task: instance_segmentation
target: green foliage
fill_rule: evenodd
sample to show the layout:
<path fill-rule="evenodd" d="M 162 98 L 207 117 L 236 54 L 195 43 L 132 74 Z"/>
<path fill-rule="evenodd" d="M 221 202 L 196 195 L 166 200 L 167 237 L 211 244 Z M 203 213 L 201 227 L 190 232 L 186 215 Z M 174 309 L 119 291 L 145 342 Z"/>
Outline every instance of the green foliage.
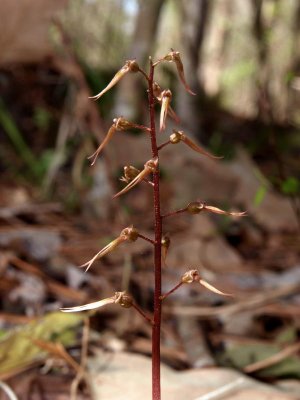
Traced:
<path fill-rule="evenodd" d="M 263 186 L 263 185 L 259 187 L 255 194 L 253 201 L 254 205 L 257 207 L 262 203 L 266 195 L 267 191 L 267 190 L 266 186 Z"/>
<path fill-rule="evenodd" d="M 33 119 L 35 123 L 36 126 L 42 130 L 46 131 L 49 128 L 52 117 L 51 113 L 49 113 L 49 111 L 42 107 L 36 107 L 34 110 Z"/>
<path fill-rule="evenodd" d="M 281 186 L 281 190 L 284 194 L 289 195 L 295 195 L 300 193 L 300 181 L 296 177 L 290 176 L 282 182 Z"/>
<path fill-rule="evenodd" d="M 0 339 L 0 358 L 2 361 L 0 367 L 0 377 L 6 376 L 15 371 L 28 367 L 37 360 L 42 360 L 46 358 L 46 352 L 38 346 L 34 345 L 33 340 L 38 340 L 62 343 L 64 346 L 74 344 L 76 340 L 76 334 L 74 327 L 78 326 L 83 320 L 84 316 L 81 314 L 64 314 L 60 312 L 55 312 L 47 315 L 20 328 L 16 331 L 10 332 Z"/>

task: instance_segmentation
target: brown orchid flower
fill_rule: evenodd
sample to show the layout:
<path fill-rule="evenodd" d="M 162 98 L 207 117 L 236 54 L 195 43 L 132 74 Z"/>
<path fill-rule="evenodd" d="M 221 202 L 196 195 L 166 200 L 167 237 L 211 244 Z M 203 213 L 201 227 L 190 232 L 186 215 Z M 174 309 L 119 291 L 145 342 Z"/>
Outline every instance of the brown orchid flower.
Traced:
<path fill-rule="evenodd" d="M 191 271 L 187 271 L 182 277 L 180 282 L 189 284 L 194 282 L 198 282 L 199 284 L 203 286 L 207 289 L 217 294 L 224 296 L 232 296 L 231 294 L 225 293 L 216 288 L 201 278 L 197 270 L 189 270 Z"/>
<path fill-rule="evenodd" d="M 164 90 L 161 94 L 161 104 L 160 123 L 160 131 L 165 130 L 166 126 L 165 125 L 166 118 L 170 104 L 172 97 L 172 92 L 168 89 L 166 90 Z"/>
<path fill-rule="evenodd" d="M 128 184 L 131 181 L 138 176 L 141 171 L 136 168 L 133 166 L 124 166 L 124 175 L 119 179 L 122 181 Z"/>
<path fill-rule="evenodd" d="M 167 255 L 170 245 L 170 239 L 168 235 L 163 235 L 161 242 L 162 253 L 162 257 L 164 265 L 166 265 L 166 259 Z"/>
<path fill-rule="evenodd" d="M 224 157 L 215 156 L 203 149 L 202 147 L 195 143 L 189 138 L 187 136 L 183 131 L 178 131 L 174 129 L 173 130 L 173 134 L 171 134 L 169 139 L 171 144 L 176 144 L 180 142 L 184 143 L 188 146 L 195 151 L 212 159 L 220 159 Z"/>
<path fill-rule="evenodd" d="M 138 65 L 136 61 L 134 60 L 127 60 L 124 65 L 115 75 L 109 84 L 98 94 L 90 97 L 91 99 L 98 100 L 100 97 L 114 86 L 129 72 L 134 73 L 138 72 L 140 70 Z"/>
<path fill-rule="evenodd" d="M 137 125 L 128 121 L 122 117 L 118 117 L 113 119 L 113 123 L 105 137 L 103 141 L 94 153 L 90 156 L 87 158 L 92 160 L 91 165 L 94 165 L 98 157 L 101 152 L 117 131 L 126 131 L 130 129 L 136 128 L 141 129 L 146 129 L 148 128 Z"/>
<path fill-rule="evenodd" d="M 77 306 L 68 308 L 61 308 L 62 313 L 63 312 L 78 312 L 92 310 L 103 307 L 104 306 L 110 304 L 118 304 L 122 307 L 126 308 L 130 308 L 131 307 L 133 303 L 133 299 L 124 291 L 125 292 L 115 292 L 114 296 L 107 298 L 94 302 L 86 304 L 81 306 Z"/>
<path fill-rule="evenodd" d="M 231 216 L 237 217 L 241 217 L 246 215 L 246 212 L 242 212 L 226 211 L 223 210 L 213 206 L 209 206 L 204 203 L 204 202 L 197 201 L 195 202 L 190 202 L 185 210 L 191 214 L 198 214 L 202 211 L 206 211 L 217 214 Z"/>
<path fill-rule="evenodd" d="M 144 168 L 135 178 L 128 183 L 128 185 L 119 192 L 112 197 L 115 198 L 127 192 L 147 177 L 152 173 L 156 171 L 158 164 L 158 159 L 156 158 L 152 158 L 154 159 L 151 159 L 145 163 Z"/>
<path fill-rule="evenodd" d="M 181 54 L 177 51 L 173 51 L 175 50 L 171 49 L 172 51 L 165 56 L 162 60 L 164 60 L 170 62 L 175 62 L 178 74 L 179 74 L 179 77 L 185 88 L 187 92 L 193 95 L 195 95 L 197 94 L 193 92 L 187 83 L 185 78 L 183 64 L 180 55 Z"/>
<path fill-rule="evenodd" d="M 154 82 L 153 85 L 153 91 L 154 95 L 159 103 L 161 104 L 162 102 L 162 94 L 163 90 L 162 89 L 157 82 Z M 169 106 L 167 112 L 170 117 L 174 120 L 177 125 L 180 121 L 179 117 L 177 115 L 170 105 Z"/>
<path fill-rule="evenodd" d="M 126 241 L 136 241 L 139 235 L 137 230 L 132 226 L 124 229 L 123 229 L 118 237 L 107 245 L 96 254 L 92 259 L 80 266 L 81 268 L 85 267 L 86 268 L 85 272 L 87 272 L 92 265 L 96 260 L 101 258 L 107 254 L 111 252 L 118 246 L 122 243 Z"/>

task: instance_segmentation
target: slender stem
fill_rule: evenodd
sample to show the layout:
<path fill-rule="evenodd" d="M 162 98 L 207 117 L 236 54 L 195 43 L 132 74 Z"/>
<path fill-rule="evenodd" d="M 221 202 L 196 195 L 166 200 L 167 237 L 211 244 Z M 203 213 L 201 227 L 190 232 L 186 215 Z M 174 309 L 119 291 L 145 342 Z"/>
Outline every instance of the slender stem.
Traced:
<path fill-rule="evenodd" d="M 155 241 L 154 241 L 151 239 L 141 234 L 138 234 L 138 237 L 144 239 L 144 240 L 149 242 L 153 245 L 155 245 Z"/>
<path fill-rule="evenodd" d="M 146 127 L 147 126 L 137 124 L 133 124 L 133 128 L 134 128 L 145 131 L 148 133 L 150 133 L 150 128 Z"/>
<path fill-rule="evenodd" d="M 154 224 L 155 234 L 154 257 L 154 272 L 155 276 L 154 297 L 154 315 L 152 333 L 152 400 L 161 400 L 160 377 L 160 344 L 161 322 L 161 252 L 162 226 L 162 219 L 160 211 L 160 170 L 159 165 L 153 175 L 154 191 Z M 155 114 L 154 108 L 155 100 L 153 91 L 154 73 L 154 68 L 151 57 L 150 60 L 150 71 L 148 81 L 148 95 L 150 124 L 150 132 L 152 153 L 153 157 L 159 157 L 156 139 Z"/>
<path fill-rule="evenodd" d="M 160 296 L 160 299 L 163 300 L 167 297 L 174 292 L 184 284 L 184 282 L 180 281 L 182 282 L 180 282 L 172 289 L 163 295 Z"/>
<path fill-rule="evenodd" d="M 149 78 L 145 72 L 145 71 L 142 70 L 144 69 L 139 68 L 139 72 L 144 76 L 147 81 L 148 82 L 149 82 Z"/>
<path fill-rule="evenodd" d="M 187 207 L 180 209 L 170 212 L 166 214 L 162 215 L 162 218 L 165 218 L 176 215 L 180 213 L 186 212 L 187 211 Z"/>
<path fill-rule="evenodd" d="M 167 145 L 171 143 L 171 141 L 169 140 L 163 143 L 159 146 L 158 145 L 158 150 L 160 150 L 166 146 Z"/>
<path fill-rule="evenodd" d="M 144 313 L 144 312 L 137 304 L 133 303 L 132 302 L 132 307 L 146 320 L 152 325 L 153 325 L 153 320 Z"/>

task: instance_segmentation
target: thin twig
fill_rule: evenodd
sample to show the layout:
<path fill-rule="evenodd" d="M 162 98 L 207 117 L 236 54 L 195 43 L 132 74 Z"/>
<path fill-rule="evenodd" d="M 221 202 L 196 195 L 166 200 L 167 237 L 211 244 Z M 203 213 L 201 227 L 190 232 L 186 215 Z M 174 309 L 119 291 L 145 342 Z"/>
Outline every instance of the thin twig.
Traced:
<path fill-rule="evenodd" d="M 226 394 L 226 396 L 230 393 L 234 391 L 242 386 L 244 386 L 247 381 L 244 377 L 240 377 L 234 381 L 224 385 L 217 389 L 213 391 L 196 398 L 196 399 L 193 400 L 212 400 L 223 399 Z"/>
<path fill-rule="evenodd" d="M 187 207 L 184 208 L 180 209 L 179 209 L 175 211 L 170 212 L 166 214 L 162 215 L 162 218 L 165 218 L 179 214 L 187 211 Z"/>
<path fill-rule="evenodd" d="M 167 297 L 174 292 L 184 284 L 184 282 L 180 281 L 182 282 L 180 282 L 172 289 L 163 295 L 159 297 L 161 298 L 159 299 L 163 300 Z"/>
<path fill-rule="evenodd" d="M 163 143 L 159 146 L 158 147 L 157 149 L 160 150 L 172 142 L 169 140 Z"/>
<path fill-rule="evenodd" d="M 150 243 L 153 245 L 155 245 L 155 241 L 150 238 L 147 237 L 141 234 L 138 234 L 138 237 L 141 238 Z"/>
<path fill-rule="evenodd" d="M 282 350 L 275 354 L 267 358 L 248 365 L 248 366 L 244 367 L 243 371 L 247 373 L 252 373 L 262 369 L 264 369 L 278 363 L 288 357 L 295 353 L 297 353 L 300 349 L 300 342 L 298 342 L 286 347 Z"/>
<path fill-rule="evenodd" d="M 132 302 L 132 307 L 146 320 L 152 325 L 153 325 L 153 320 L 144 313 L 144 312 L 137 304 L 133 303 Z"/>

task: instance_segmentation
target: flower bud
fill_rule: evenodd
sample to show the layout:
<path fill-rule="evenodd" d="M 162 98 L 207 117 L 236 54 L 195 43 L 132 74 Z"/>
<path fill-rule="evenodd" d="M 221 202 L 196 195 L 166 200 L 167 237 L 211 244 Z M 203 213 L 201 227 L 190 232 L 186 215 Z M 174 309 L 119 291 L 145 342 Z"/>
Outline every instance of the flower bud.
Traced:
<path fill-rule="evenodd" d="M 148 168 L 151 172 L 155 172 L 157 170 L 158 162 L 158 158 L 156 157 L 150 160 L 145 163 L 145 168 Z"/>
<path fill-rule="evenodd" d="M 200 202 L 192 202 L 188 204 L 187 208 L 187 212 L 189 212 L 191 214 L 197 214 L 201 212 L 205 207 L 205 204 Z"/>
<path fill-rule="evenodd" d="M 173 130 L 173 134 L 171 134 L 169 139 L 170 141 L 170 143 L 175 144 L 179 143 L 182 139 L 183 133 L 180 131 Z"/>
<path fill-rule="evenodd" d="M 124 176 L 120 179 L 123 181 L 127 183 L 128 183 L 132 180 L 137 177 L 140 172 L 140 170 L 139 170 L 133 166 L 124 166 Z"/>
<path fill-rule="evenodd" d="M 122 292 L 115 292 L 115 304 L 119 304 L 120 306 L 124 308 L 128 308 L 132 307 L 133 301 L 132 297 L 124 291 Z"/>
<path fill-rule="evenodd" d="M 198 280 L 199 279 L 199 275 L 197 270 L 191 270 L 189 271 L 188 271 L 182 276 L 181 281 L 182 283 L 186 283 L 189 284 Z"/>
<path fill-rule="evenodd" d="M 120 235 L 120 236 L 125 238 L 130 241 L 133 242 L 137 240 L 139 236 L 139 232 L 132 226 L 130 227 L 126 227 L 128 228 L 123 229 Z"/>

